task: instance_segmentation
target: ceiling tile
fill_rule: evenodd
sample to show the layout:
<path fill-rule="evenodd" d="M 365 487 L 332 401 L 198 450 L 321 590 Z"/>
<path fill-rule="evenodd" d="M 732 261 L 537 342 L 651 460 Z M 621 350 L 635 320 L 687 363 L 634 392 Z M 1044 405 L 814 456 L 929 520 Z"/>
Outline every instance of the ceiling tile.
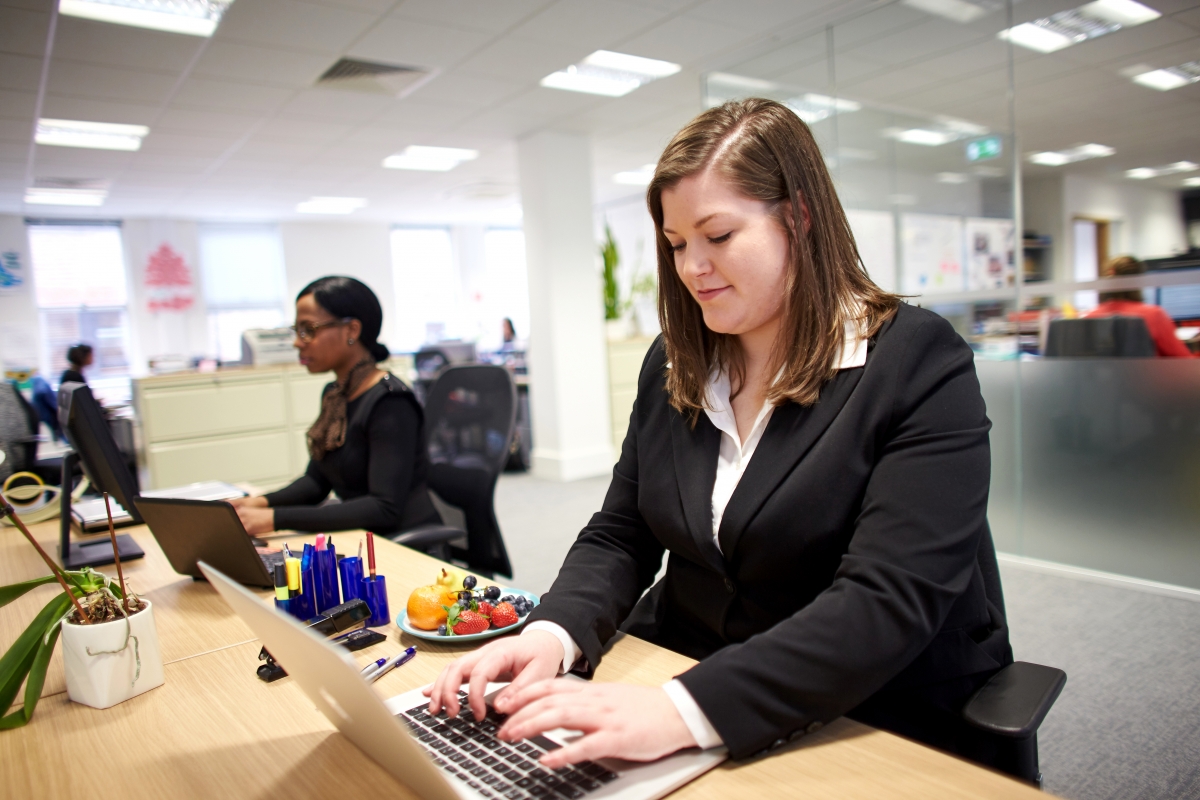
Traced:
<path fill-rule="evenodd" d="M 0 53 L 0 89 L 28 92 L 37 92 L 39 85 L 43 59 L 38 57 Z"/>
<path fill-rule="evenodd" d="M 252 0 L 252 2 L 234 2 L 226 12 L 213 41 L 279 46 L 330 54 L 343 52 L 376 21 L 377 15 L 292 0 Z"/>
<path fill-rule="evenodd" d="M 492 0 L 405 0 L 391 16 L 399 18 L 417 20 L 484 32 L 495 35 L 505 31 L 541 10 L 553 4 L 554 0 L 505 0 L 499 3 Z"/>
<path fill-rule="evenodd" d="M 0 52 L 41 57 L 44 54 L 49 22 L 49 13 L 0 6 Z"/>
<path fill-rule="evenodd" d="M 278 139 L 323 144 L 336 140 L 353 130 L 354 126 L 348 123 L 314 120 L 310 118 L 301 119 L 278 115 L 262 123 L 256 130 L 256 136 L 277 138 Z"/>
<path fill-rule="evenodd" d="M 455 70 L 449 73 L 439 75 L 416 91 L 410 96 L 413 100 L 438 104 L 462 106 L 476 109 L 497 104 L 527 89 L 527 85 L 476 74 L 467 73 Z"/>
<path fill-rule="evenodd" d="M 1167 18 L 1160 19 L 1120 31 L 1064 49 L 1056 54 L 1067 60 L 1086 65 L 1096 65 L 1133 56 L 1142 57 L 1152 57 L 1156 49 L 1189 40 L 1199 45 L 1198 35 L 1195 29 Z"/>
<path fill-rule="evenodd" d="M 215 158 L 221 155 L 236 142 L 236 137 L 228 136 L 206 136 L 167 132 L 153 133 L 144 140 L 141 153 L 162 155 L 181 155 L 197 157 L 210 157 Z"/>
<path fill-rule="evenodd" d="M 508 35 L 483 48 L 459 66 L 460 71 L 467 74 L 477 74 L 527 85 L 534 85 L 545 76 L 580 60 L 592 52 L 571 41 L 549 42 L 540 42 Z"/>
<path fill-rule="evenodd" d="M 222 41 L 212 41 L 193 71 L 195 75 L 300 88 L 310 87 L 336 60 L 336 56 L 301 52 Z"/>
<path fill-rule="evenodd" d="M 108 66 L 181 73 L 196 53 L 208 40 L 202 38 L 107 23 L 60 15 L 55 29 L 54 57 Z"/>
<path fill-rule="evenodd" d="M 641 56 L 665 60 L 691 66 L 699 66 L 709 55 L 735 47 L 739 40 L 726 26 L 682 16 L 668 20 L 649 31 L 622 43 L 622 50 Z"/>
<path fill-rule="evenodd" d="M 348 56 L 392 64 L 428 68 L 449 67 L 477 49 L 488 40 L 488 35 L 479 32 L 408 20 L 390 18 L 382 20 L 350 48 Z"/>
<path fill-rule="evenodd" d="M 828 0 L 709 0 L 687 10 L 687 15 L 693 18 L 754 32 L 810 18 L 815 14 L 835 8 L 839 3 Z"/>
<path fill-rule="evenodd" d="M 0 118 L 0 140 L 9 141 L 16 141 L 28 143 L 33 131 L 32 119 L 16 120 L 18 119 L 6 119 Z"/>
<path fill-rule="evenodd" d="M 296 117 L 310 117 L 326 120 L 337 120 L 343 122 L 366 122 L 378 116 L 400 102 L 389 96 L 330 89 L 309 89 L 299 93 L 281 109 L 280 113 Z"/>
<path fill-rule="evenodd" d="M 0 118 L 28 120 L 32 120 L 35 111 L 37 96 L 35 92 L 25 92 L 0 89 Z"/>
<path fill-rule="evenodd" d="M 183 85 L 173 99 L 172 104 L 177 106 L 208 109 L 222 111 L 253 111 L 261 114 L 280 106 L 294 94 L 294 89 L 240 82 L 191 77 Z"/>
<path fill-rule="evenodd" d="M 601 4 L 590 0 L 560 0 L 513 30 L 511 35 L 543 42 L 571 41 L 589 53 L 598 49 L 615 49 L 635 55 L 644 55 L 616 45 L 649 28 L 665 17 L 663 11 L 646 6 L 612 0 Z"/>
<path fill-rule="evenodd" d="M 62 96 L 105 100 L 109 99 L 150 104 L 158 104 L 164 101 L 178 79 L 178 74 L 145 71 L 86 64 L 56 58 L 52 61 L 47 88 L 47 92 Z"/>
<path fill-rule="evenodd" d="M 261 119 L 260 115 L 250 114 L 222 113 L 172 107 L 165 111 L 152 128 L 151 136 L 162 133 L 208 136 L 215 133 L 220 138 L 239 137 L 250 131 Z"/>

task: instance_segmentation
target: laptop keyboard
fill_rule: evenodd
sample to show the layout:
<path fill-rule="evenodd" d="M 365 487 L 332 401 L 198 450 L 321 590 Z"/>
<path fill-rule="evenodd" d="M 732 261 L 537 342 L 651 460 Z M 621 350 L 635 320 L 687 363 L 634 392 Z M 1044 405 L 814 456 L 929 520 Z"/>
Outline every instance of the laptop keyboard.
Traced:
<path fill-rule="evenodd" d="M 273 574 L 274 567 L 278 564 L 284 564 L 286 556 L 282 551 L 261 552 L 261 550 L 258 555 L 266 568 L 269 574 Z"/>
<path fill-rule="evenodd" d="M 436 766 L 446 771 L 486 798 L 553 800 L 582 798 L 616 779 L 617 774 L 594 762 L 584 762 L 553 770 L 544 769 L 537 763 L 542 754 L 559 746 L 542 735 L 512 743 L 498 740 L 494 735 L 508 716 L 499 714 L 489 706 L 486 718 L 480 721 L 466 705 L 467 693 L 459 691 L 462 707 L 457 718 L 449 719 L 444 710 L 436 716 L 429 715 L 427 703 L 397 715 L 413 736 L 432 757 Z"/>

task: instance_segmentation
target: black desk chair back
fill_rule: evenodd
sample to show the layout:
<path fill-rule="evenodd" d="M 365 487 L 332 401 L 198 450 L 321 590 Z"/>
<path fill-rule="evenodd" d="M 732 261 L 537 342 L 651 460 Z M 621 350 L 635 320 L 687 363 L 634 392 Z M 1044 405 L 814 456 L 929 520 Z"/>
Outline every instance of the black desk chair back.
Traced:
<path fill-rule="evenodd" d="M 425 417 L 430 465 L 427 480 L 429 486 L 444 502 L 461 510 L 465 521 L 466 547 L 456 546 L 453 540 L 462 538 L 464 531 L 444 526 L 428 526 L 399 534 L 394 541 L 434 554 L 464 561 L 472 571 L 486 575 L 512 575 L 512 569 L 493 506 L 495 485 L 507 459 L 515 428 L 516 390 L 508 372 L 501 367 L 486 365 L 465 365 L 444 368 L 428 391 L 425 403 Z"/>
<path fill-rule="evenodd" d="M 1051 357 L 1154 358 L 1158 353 L 1144 320 L 1139 317 L 1114 316 L 1108 317 L 1056 320 L 1050 323 L 1044 356 Z"/>
<path fill-rule="evenodd" d="M 1042 781 L 1038 758 L 1037 730 L 1064 687 L 1067 676 L 1061 669 L 1025 662 L 1015 662 L 998 671 L 965 704 L 961 714 L 969 724 L 984 732 L 989 740 L 990 750 L 986 765 L 1041 787 Z M 989 536 L 984 545 L 991 554 L 979 559 L 985 567 L 983 576 L 989 596 L 999 598 L 1001 615 L 1005 614 L 999 573 L 991 568 L 996 564 L 993 542 Z"/>

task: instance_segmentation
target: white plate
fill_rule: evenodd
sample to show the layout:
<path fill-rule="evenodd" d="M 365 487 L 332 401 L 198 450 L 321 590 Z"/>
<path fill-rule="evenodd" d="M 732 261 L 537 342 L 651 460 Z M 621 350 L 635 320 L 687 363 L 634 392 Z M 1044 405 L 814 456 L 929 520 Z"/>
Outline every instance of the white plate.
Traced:
<path fill-rule="evenodd" d="M 518 622 L 504 628 L 493 628 L 476 634 L 439 636 L 436 631 L 429 631 L 416 628 L 408 624 L 408 617 L 406 609 L 397 619 L 397 624 L 400 629 L 413 636 L 430 641 L 445 643 L 456 643 L 467 642 L 485 639 L 509 633 L 522 627 L 529 615 L 519 618 Z M 530 592 L 509 587 L 501 587 L 501 598 L 508 595 L 523 596 L 529 599 L 535 607 L 539 604 L 538 596 Z"/>

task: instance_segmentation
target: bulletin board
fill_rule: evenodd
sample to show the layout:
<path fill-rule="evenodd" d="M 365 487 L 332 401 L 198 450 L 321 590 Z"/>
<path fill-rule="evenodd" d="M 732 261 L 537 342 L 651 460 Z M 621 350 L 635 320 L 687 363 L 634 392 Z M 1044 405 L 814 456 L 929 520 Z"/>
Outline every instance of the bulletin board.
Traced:
<path fill-rule="evenodd" d="M 965 287 L 963 263 L 964 219 L 956 216 L 908 213 L 901 216 L 903 290 L 905 294 L 920 295 L 963 291 Z"/>
<path fill-rule="evenodd" d="M 1014 239 L 1014 228 L 1012 220 L 989 218 L 967 218 L 965 222 L 967 274 L 968 290 L 989 290 L 1011 288 L 1015 283 Z"/>

